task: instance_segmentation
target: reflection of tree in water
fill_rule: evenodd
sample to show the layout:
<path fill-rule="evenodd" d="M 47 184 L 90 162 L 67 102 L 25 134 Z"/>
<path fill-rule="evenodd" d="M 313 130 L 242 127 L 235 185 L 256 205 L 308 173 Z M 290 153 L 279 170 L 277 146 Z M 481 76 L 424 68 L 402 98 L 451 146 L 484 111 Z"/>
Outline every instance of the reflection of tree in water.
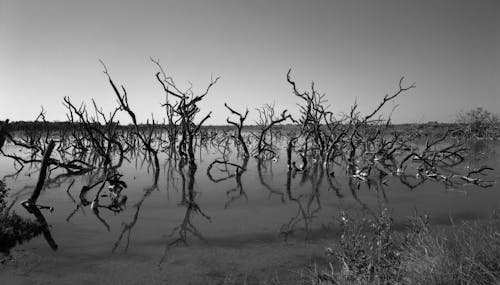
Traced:
<path fill-rule="evenodd" d="M 78 204 L 71 194 L 71 188 L 75 180 L 71 182 L 66 191 L 67 194 L 76 206 L 74 210 L 70 213 L 66 219 L 68 223 L 74 215 L 80 210 L 85 214 L 84 207 L 89 206 L 96 217 L 105 227 L 110 232 L 110 226 L 100 214 L 100 209 L 105 209 L 117 214 L 124 210 L 127 200 L 127 196 L 122 194 L 123 189 L 127 188 L 127 184 L 120 179 L 124 176 L 116 170 L 111 168 L 106 170 L 98 171 L 89 177 L 89 181 L 87 185 L 82 186 L 78 198 Z M 89 200 L 87 197 L 91 190 L 98 187 L 93 199 Z M 103 192 L 107 183 L 109 184 L 107 193 L 105 195 Z M 105 202 L 101 198 L 109 198 L 109 201 Z"/>
<path fill-rule="evenodd" d="M 50 141 L 47 146 L 44 152 L 43 157 L 41 160 L 40 172 L 34 190 L 31 195 L 28 199 L 22 202 L 23 207 L 30 213 L 34 215 L 39 225 L 44 237 L 49 245 L 55 251 L 58 247 L 49 230 L 49 226 L 40 210 L 41 209 L 48 209 L 53 210 L 53 208 L 45 206 L 39 205 L 37 203 L 38 198 L 42 190 L 47 174 L 50 162 L 50 157 L 55 145 L 55 141 Z"/>
<path fill-rule="evenodd" d="M 182 195 L 181 200 L 178 205 L 185 208 L 185 214 L 181 223 L 172 229 L 166 244 L 164 253 L 160 261 L 160 265 L 164 261 L 170 248 L 179 244 L 188 245 L 188 235 L 190 234 L 196 237 L 203 242 L 208 242 L 192 222 L 192 218 L 194 214 L 199 214 L 207 220 L 211 222 L 211 218 L 203 212 L 197 203 L 196 200 L 197 193 L 194 191 L 195 175 L 197 169 L 197 165 L 191 161 L 188 165 L 187 173 L 185 172 L 186 160 L 181 159 L 179 163 L 179 173 L 181 178 L 182 188 Z M 187 184 L 186 181 L 186 174 L 187 174 Z"/>
<path fill-rule="evenodd" d="M 476 164 L 488 157 L 496 157 L 495 146 L 495 144 L 490 141 L 480 140 L 476 140 L 478 141 L 473 141 L 467 142 L 467 146 L 470 152 L 466 155 L 471 162 L 471 163 Z"/>
<path fill-rule="evenodd" d="M 34 215 L 37 221 L 41 228 L 42 233 L 45 239 L 49 245 L 53 250 L 55 250 L 59 247 L 53 238 L 49 228 L 49 226 L 44 216 L 41 212 L 39 207 L 37 205 L 28 203 L 27 201 L 26 201 L 22 203 L 22 204 L 29 213 Z"/>
<path fill-rule="evenodd" d="M 248 161 L 249 161 L 249 157 L 245 156 L 241 168 L 237 168 L 236 170 L 236 174 L 235 178 L 236 182 L 236 187 L 226 191 L 226 196 L 227 194 L 228 200 L 224 206 L 225 209 L 229 207 L 231 203 L 243 197 L 247 201 L 249 200 L 248 199 L 247 195 L 244 190 L 242 183 L 241 178 L 243 174 L 247 169 Z"/>
<path fill-rule="evenodd" d="M 158 181 L 159 177 L 160 169 L 154 166 L 154 172 L 153 183 L 151 186 L 144 188 L 144 193 L 142 197 L 134 206 L 136 210 L 132 219 L 129 223 L 122 223 L 122 230 L 119 236 L 112 249 L 112 253 L 117 249 L 126 233 L 126 238 L 125 251 L 127 251 L 130 243 L 130 238 L 132 230 L 135 226 L 138 220 L 139 215 L 142 205 L 149 195 L 156 189 L 158 189 Z"/>
<path fill-rule="evenodd" d="M 125 160 L 130 163 L 131 159 L 135 159 L 135 163 L 136 169 L 140 161 L 141 169 L 146 168 L 149 174 L 152 169 L 154 177 L 153 186 L 145 188 L 146 194 L 136 207 L 141 204 L 146 197 L 150 194 L 152 190 L 156 189 L 160 171 L 157 157 L 152 152 L 147 149 L 132 149 L 129 153 L 130 157 L 126 157 L 120 152 L 117 162 L 113 165 L 113 155 L 109 154 L 109 159 L 100 164 L 96 171 L 89 174 L 87 184 L 83 186 L 79 193 L 79 202 L 77 203 L 71 194 L 70 190 L 75 180 L 69 185 L 66 191 L 71 200 L 76 204 L 75 208 L 69 215 L 66 220 L 69 221 L 80 209 L 84 215 L 84 207 L 89 206 L 96 217 L 105 227 L 110 232 L 110 227 L 106 220 L 101 215 L 101 209 L 110 211 L 116 214 L 122 212 L 125 208 L 128 197 L 121 192 L 128 186 L 122 179 L 123 175 L 119 173 L 118 169 L 120 168 Z M 87 197 L 94 188 L 98 189 L 93 199 L 88 199 Z M 108 184 L 108 191 L 104 193 L 106 184 Z M 149 136 L 152 137 L 152 130 L 149 130 Z M 108 198 L 104 202 L 102 198 Z M 133 147 L 129 144 L 128 148 Z M 137 210 L 136 215 L 139 215 Z"/>
<path fill-rule="evenodd" d="M 207 171 L 207 176 L 212 182 L 217 183 L 235 177 L 236 182 L 236 186 L 226 191 L 226 196 L 228 197 L 228 201 L 226 202 L 224 207 L 225 209 L 229 207 L 231 203 L 243 197 L 248 201 L 248 198 L 243 186 L 241 179 L 244 172 L 246 172 L 249 159 L 246 155 L 243 159 L 243 164 L 241 165 L 229 162 L 226 160 L 220 160 L 216 159 L 208 166 Z M 219 172 L 225 173 L 226 176 L 219 178 L 214 178 L 211 171 L 215 165 L 222 165 L 224 168 L 218 168 Z M 231 172 L 230 168 L 235 168 L 235 173 Z"/>
<path fill-rule="evenodd" d="M 282 203 L 285 203 L 285 194 L 282 192 L 271 187 L 265 180 L 263 174 L 264 171 L 268 171 L 270 172 L 272 178 L 272 166 L 273 160 L 268 160 L 260 158 L 258 158 L 257 161 L 257 171 L 259 179 L 260 184 L 267 190 L 269 191 L 269 199 L 272 195 L 276 195 L 279 196 Z"/>
<path fill-rule="evenodd" d="M 320 191 L 320 187 L 324 179 L 324 168 L 318 163 L 306 170 L 297 172 L 297 169 L 289 169 L 287 176 L 286 190 L 289 201 L 294 202 L 297 206 L 297 212 L 295 216 L 291 217 L 288 223 L 282 225 L 279 230 L 279 235 L 283 237 L 286 242 L 289 236 L 294 235 L 298 229 L 297 228 L 300 222 L 303 222 L 303 226 L 302 230 L 306 233 L 306 240 L 311 229 L 311 225 L 314 218 L 317 217 L 317 213 L 321 210 Z M 311 185 L 311 191 L 307 193 L 303 193 L 298 195 L 293 195 L 291 187 L 291 181 L 298 173 L 301 175 L 300 185 L 304 185 L 306 181 L 310 181 Z"/>
<path fill-rule="evenodd" d="M 394 141 L 387 141 L 374 151 L 368 148 L 352 152 L 352 157 L 342 155 L 327 163 L 314 155 L 314 151 L 306 146 L 299 150 L 303 163 L 299 168 L 292 162 L 287 175 L 286 192 L 273 185 L 272 160 L 259 157 L 256 165 L 259 181 L 263 189 L 269 191 L 269 196 L 278 195 L 284 204 L 287 200 L 298 210 L 280 229 L 280 234 L 286 239 L 294 233 L 301 230 L 305 232 L 307 238 L 312 229 L 313 220 L 317 217 L 322 208 L 320 194 L 322 183 L 335 191 L 338 199 L 344 196 L 329 165 L 337 163 L 346 169 L 346 175 L 347 181 L 345 187 L 363 211 L 377 218 L 375 207 L 380 207 L 389 202 L 386 192 L 388 182 L 399 182 L 412 190 L 428 182 L 443 184 L 448 191 L 470 184 L 482 187 L 491 187 L 494 182 L 481 179 L 485 174 L 494 170 L 488 167 L 480 167 L 457 168 L 458 164 L 463 162 L 462 146 L 457 144 L 444 145 L 441 138 L 429 141 L 419 149 L 415 147 L 402 151 L 405 146 L 395 145 Z M 110 231 L 109 225 L 101 215 L 102 210 L 118 213 L 124 210 L 126 198 L 121 192 L 127 185 L 121 180 L 122 176 L 118 171 L 123 161 L 128 159 L 121 157 L 113 165 L 114 159 L 100 165 L 98 157 L 94 156 L 95 162 L 89 161 L 88 165 L 97 165 L 93 170 L 85 169 L 59 173 L 49 169 L 44 188 L 57 187 L 69 182 L 67 190 L 68 197 L 75 203 L 76 209 L 68 216 L 67 222 L 80 210 L 89 205 L 97 219 Z M 203 212 L 197 202 L 197 194 L 194 190 L 195 176 L 197 166 L 193 163 L 187 164 L 185 158 L 178 161 L 170 158 L 166 163 L 167 187 L 179 188 L 183 193 L 179 204 L 185 211 L 184 217 L 178 226 L 173 228 L 166 245 L 165 254 L 173 245 L 188 244 L 189 234 L 205 242 L 203 235 L 195 226 L 192 221 L 193 216 L 197 214 L 210 221 L 210 217 Z M 239 199 L 248 199 L 242 183 L 242 175 L 246 172 L 249 158 L 245 156 L 241 165 L 231 163 L 226 161 L 230 149 L 229 140 L 224 137 L 223 148 L 219 149 L 223 156 L 224 160 L 215 161 L 207 168 L 207 176 L 216 183 L 235 177 L 235 187 L 226 191 L 227 199 L 224 206 L 226 209 Z M 151 153 L 139 150 L 128 152 L 136 157 L 136 168 L 147 169 L 147 173 L 154 172 L 153 185 L 144 189 L 144 196 L 134 205 L 135 213 L 131 221 L 123 224 L 123 228 L 113 248 L 114 252 L 126 239 L 125 250 L 129 247 L 131 233 L 137 222 L 142 204 L 157 186 L 159 170 Z M 43 227 L 43 233 L 50 246 L 55 249 L 57 245 L 52 238 L 47 223 L 40 210 L 46 206 L 23 203 L 28 212 L 32 214 Z M 88 173 L 88 183 L 82 187 L 77 198 L 72 196 L 71 189 L 75 181 L 73 177 Z M 363 189 L 376 193 L 378 202 L 374 205 L 361 198 L 367 197 L 358 193 Z M 301 186 L 311 187 L 307 193 L 292 193 L 292 181 L 295 177 Z M 213 177 L 210 169 L 217 169 L 226 175 L 221 178 Z M 49 162 L 55 165 L 56 161 L 52 158 Z M 478 146 L 478 152 L 483 150 Z M 94 198 L 89 198 L 92 192 Z M 106 188 L 110 192 L 105 194 Z"/>
<path fill-rule="evenodd" d="M 301 155 L 302 165 L 298 167 L 290 161 L 286 181 L 286 196 L 282 197 L 282 201 L 286 202 L 285 198 L 297 206 L 297 211 L 295 215 L 291 217 L 287 223 L 281 225 L 279 229 L 279 235 L 283 237 L 285 241 L 291 236 L 301 231 L 305 234 L 305 238 L 308 239 L 313 228 L 312 225 L 314 219 L 317 218 L 322 208 L 321 197 L 321 190 L 333 190 L 339 199 L 343 199 L 344 195 L 341 191 L 341 187 L 337 181 L 333 171 L 330 170 L 327 164 L 321 162 L 313 156 L 307 156 Z M 370 213 L 375 216 L 374 212 L 367 203 L 361 200 L 358 194 L 363 184 L 368 190 L 376 193 L 378 198 L 378 202 L 375 206 L 379 207 L 387 202 L 387 198 L 385 189 L 387 181 L 384 176 L 388 175 L 383 171 L 379 171 L 374 167 L 365 167 L 360 171 L 354 164 L 350 164 L 345 161 L 340 165 L 346 166 L 347 187 L 349 190 L 352 198 L 359 204 L 362 211 Z M 272 188 L 265 182 L 262 172 L 266 169 L 262 167 L 263 163 L 257 165 L 257 169 L 261 183 L 272 194 L 277 194 L 281 196 L 282 193 Z M 295 194 L 292 190 L 292 181 L 297 178 L 300 187 L 304 189 L 306 184 L 310 183 L 310 190 L 306 193 Z M 329 166 L 337 163 L 331 162 Z"/>

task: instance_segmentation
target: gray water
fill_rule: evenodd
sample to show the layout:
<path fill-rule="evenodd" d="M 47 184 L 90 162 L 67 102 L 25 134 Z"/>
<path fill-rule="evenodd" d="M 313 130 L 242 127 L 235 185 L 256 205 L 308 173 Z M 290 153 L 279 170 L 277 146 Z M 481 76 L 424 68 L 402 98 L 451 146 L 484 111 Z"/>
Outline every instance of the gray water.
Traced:
<path fill-rule="evenodd" d="M 198 208 L 189 208 L 187 204 L 182 202 L 188 190 L 189 175 L 187 165 L 182 175 L 174 161 L 170 160 L 166 154 L 160 154 L 161 170 L 157 187 L 152 188 L 153 180 L 152 167 L 140 157 L 131 157 L 118 170 L 123 176 L 122 180 L 129 186 L 120 192 L 128 198 L 123 211 L 116 213 L 100 207 L 98 217 L 88 205 L 79 207 L 79 190 L 91 180 L 91 174 L 63 179 L 53 183 L 48 183 L 38 200 L 38 204 L 53 206 L 55 211 L 42 210 L 61 254 L 71 255 L 90 254 L 97 256 L 139 252 L 146 247 L 157 247 L 159 252 L 165 252 L 174 247 L 184 245 L 231 246 L 267 242 L 307 241 L 333 236 L 338 229 L 339 212 L 345 211 L 358 216 L 375 216 L 384 208 L 388 208 L 397 223 L 402 223 L 416 211 L 429 214 L 433 223 L 448 223 L 452 220 L 486 218 L 500 207 L 500 187 L 496 182 L 486 189 L 472 184 L 458 184 L 451 187 L 438 180 L 427 179 L 415 188 L 411 188 L 401 182 L 401 177 L 394 175 L 385 176 L 382 184 L 373 186 L 361 181 L 357 183 L 354 191 L 348 186 L 350 177 L 341 165 L 335 167 L 335 174 L 329 183 L 326 172 L 320 165 L 314 166 L 307 172 L 290 173 L 290 191 L 287 191 L 288 170 L 284 152 L 280 159 L 263 161 L 259 168 L 257 159 L 249 158 L 247 169 L 241 176 L 241 189 L 237 185 L 236 175 L 216 183 L 206 173 L 210 163 L 222 155 L 214 149 L 201 149 L 198 154 L 197 169 L 195 173 L 192 200 Z M 488 172 L 484 179 L 492 181 L 500 181 L 500 143 L 484 141 L 470 145 L 472 153 L 468 160 L 446 171 L 450 173 L 462 173 L 471 168 L 487 165 L 496 170 Z M 15 203 L 12 209 L 22 216 L 33 218 L 19 203 L 29 197 L 36 182 L 38 168 L 24 170 L 17 176 L 3 178 L 11 190 L 9 201 Z M 228 165 L 229 175 L 220 164 L 210 169 L 214 180 L 236 173 L 236 169 Z M 32 249 L 44 251 L 50 249 L 41 235 L 24 245 Z M 2 156 L 0 160 L 0 178 L 14 172 L 12 161 Z M 228 157 L 230 162 L 241 165 L 244 161 L 233 154 Z M 106 189 L 99 201 L 103 205 L 111 201 Z M 86 197 L 91 201 L 98 189 L 92 189 Z M 416 184 L 417 178 L 408 177 L 408 181 Z M 17 151 L 11 146 L 7 146 L 7 151 Z M 67 190 L 74 179 L 73 185 Z"/>

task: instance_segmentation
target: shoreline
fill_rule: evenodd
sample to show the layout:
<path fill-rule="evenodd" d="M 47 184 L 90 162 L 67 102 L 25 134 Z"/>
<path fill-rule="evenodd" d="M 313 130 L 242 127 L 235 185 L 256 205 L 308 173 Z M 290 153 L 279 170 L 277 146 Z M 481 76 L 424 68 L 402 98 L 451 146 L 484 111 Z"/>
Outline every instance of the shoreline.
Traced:
<path fill-rule="evenodd" d="M 341 280 L 345 275 L 339 261 L 326 255 L 325 248 L 331 248 L 333 252 L 338 253 L 342 251 L 338 235 L 334 237 L 307 242 L 302 241 L 282 242 L 258 242 L 236 246 L 206 245 L 196 244 L 171 248 L 163 261 L 157 246 L 144 247 L 139 251 L 132 250 L 126 253 L 116 253 L 105 257 L 97 258 L 90 254 L 78 256 L 66 255 L 51 251 L 47 248 L 43 250 L 30 248 L 30 244 L 21 245 L 12 251 L 13 259 L 0 266 L 0 280 L 8 280 L 8 284 L 232 284 L 296 284 L 309 284 L 327 276 Z M 447 244 L 443 241 L 454 241 L 460 244 L 472 233 L 477 237 L 485 237 L 489 234 L 497 235 L 497 249 L 489 253 L 500 258 L 500 218 L 494 218 L 458 221 L 453 224 L 437 224 L 431 225 L 428 232 L 418 236 L 412 245 L 401 252 L 405 257 L 404 266 L 412 265 L 411 270 L 435 269 L 439 264 L 443 266 L 449 263 L 435 261 L 450 259 L 446 248 L 454 243 Z M 409 234 L 409 229 L 397 226 L 393 233 L 394 239 L 400 239 Z M 460 261 L 460 254 L 472 250 L 465 248 L 452 248 Z M 447 273 L 436 271 L 424 278 L 430 278 Z M 421 273 L 410 276 L 404 278 L 425 277 Z M 426 258 L 420 254 L 424 247 L 427 254 Z M 478 247 L 490 245 L 487 243 L 479 243 Z M 419 259 L 410 259 L 410 253 L 414 257 L 419 256 Z M 410 265 L 409 261 L 423 263 Z M 334 284 L 326 282 L 317 284 Z M 434 255 L 441 252 L 442 256 Z M 345 281 L 349 284 L 358 284 Z"/>

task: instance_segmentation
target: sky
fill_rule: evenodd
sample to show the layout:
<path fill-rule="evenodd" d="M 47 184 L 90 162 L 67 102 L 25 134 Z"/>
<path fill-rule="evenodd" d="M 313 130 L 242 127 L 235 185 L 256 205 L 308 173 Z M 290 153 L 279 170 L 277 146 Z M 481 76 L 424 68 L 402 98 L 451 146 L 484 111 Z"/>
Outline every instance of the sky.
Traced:
<path fill-rule="evenodd" d="M 375 108 L 384 95 L 396 91 L 401 75 L 407 84 L 415 82 L 417 87 L 404 94 L 382 111 L 386 114 L 397 104 L 392 120 L 396 123 L 453 122 L 459 111 L 482 107 L 496 114 L 500 113 L 500 1 L 424 0 L 343 0 L 234 0 L 96 1 L 48 0 L 42 1 L 0 0 L 0 120 L 34 120 L 43 105 L 48 120 L 66 120 L 63 97 L 68 95 L 75 104 L 90 103 L 92 98 L 108 113 L 116 106 L 116 99 L 98 60 L 104 61 L 113 80 L 127 89 L 130 105 L 142 123 L 153 115 L 157 120 L 165 116 L 161 104 L 164 100 L 164 94 L 155 77 L 157 70 L 150 57 L 160 60 L 166 72 L 183 90 L 192 84 L 195 93 L 205 89 L 212 76 L 222 77 L 200 104 L 200 116 L 213 112 L 207 124 L 224 124 L 229 112 L 224 106 L 224 101 L 237 110 L 250 109 L 248 123 L 254 123 L 257 115 L 255 109 L 267 103 L 276 104 L 277 111 L 287 109 L 296 116 L 298 100 L 285 80 L 288 69 L 292 67 L 292 76 L 301 90 L 308 89 L 313 80 L 317 90 L 325 95 L 331 110 L 340 116 L 356 101 L 360 111 L 366 113 Z M 121 123 L 130 123 L 124 113 L 119 118 Z"/>

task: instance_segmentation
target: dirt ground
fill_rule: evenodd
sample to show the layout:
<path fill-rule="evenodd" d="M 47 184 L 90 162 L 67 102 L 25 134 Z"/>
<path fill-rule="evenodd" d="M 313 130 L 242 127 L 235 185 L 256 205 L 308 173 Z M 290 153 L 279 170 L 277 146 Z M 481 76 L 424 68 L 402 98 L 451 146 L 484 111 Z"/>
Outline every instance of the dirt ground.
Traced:
<path fill-rule="evenodd" d="M 143 246 L 140 250 L 124 253 L 107 253 L 103 255 L 101 251 L 88 250 L 80 254 L 76 254 L 62 250 L 54 252 L 47 250 L 41 250 L 31 249 L 27 246 L 22 246 L 12 251 L 12 260 L 0 265 L 0 284 L 122 284 L 245 284 L 258 284 L 262 281 L 280 280 L 282 284 L 293 284 L 292 280 L 297 279 L 299 274 L 304 274 L 308 266 L 316 263 L 323 263 L 325 258 L 324 248 L 330 244 L 327 240 L 310 242 L 277 243 L 256 243 L 248 245 L 224 246 L 193 245 L 188 247 L 176 247 L 169 250 L 162 261 L 164 251 L 157 246 Z"/>

